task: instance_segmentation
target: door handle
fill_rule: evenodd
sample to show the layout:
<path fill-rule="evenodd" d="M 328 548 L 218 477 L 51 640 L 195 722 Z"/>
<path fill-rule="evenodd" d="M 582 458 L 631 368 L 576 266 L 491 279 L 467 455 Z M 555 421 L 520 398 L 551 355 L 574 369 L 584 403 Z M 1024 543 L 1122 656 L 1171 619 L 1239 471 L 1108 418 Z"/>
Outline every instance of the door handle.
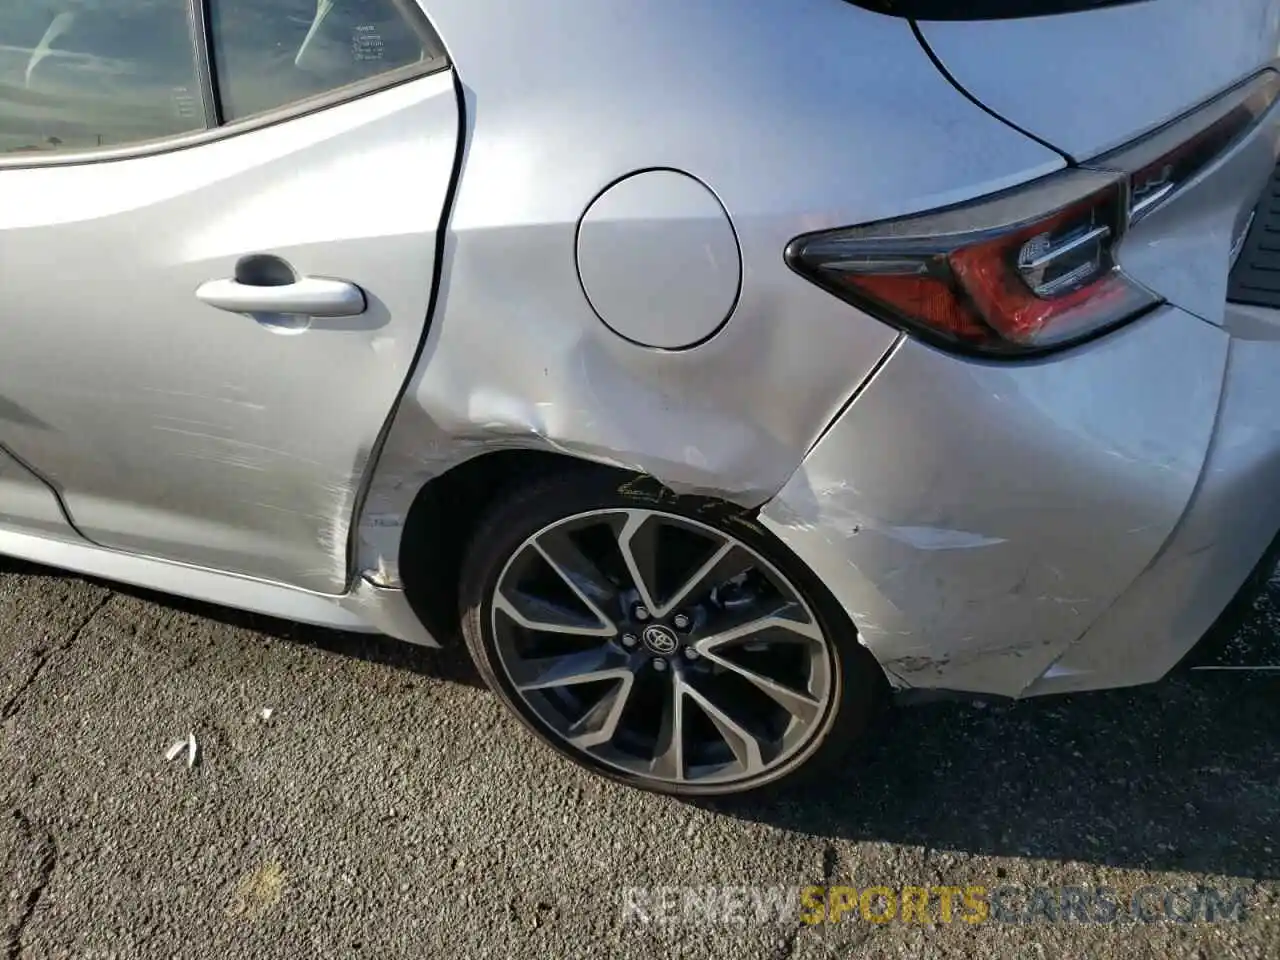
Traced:
<path fill-rule="evenodd" d="M 280 314 L 335 318 L 361 315 L 366 309 L 366 298 L 360 287 L 347 281 L 303 276 L 291 283 L 275 285 L 257 285 L 243 283 L 233 278 L 218 279 L 205 282 L 196 289 L 196 297 L 208 305 L 231 312 L 246 314 Z"/>

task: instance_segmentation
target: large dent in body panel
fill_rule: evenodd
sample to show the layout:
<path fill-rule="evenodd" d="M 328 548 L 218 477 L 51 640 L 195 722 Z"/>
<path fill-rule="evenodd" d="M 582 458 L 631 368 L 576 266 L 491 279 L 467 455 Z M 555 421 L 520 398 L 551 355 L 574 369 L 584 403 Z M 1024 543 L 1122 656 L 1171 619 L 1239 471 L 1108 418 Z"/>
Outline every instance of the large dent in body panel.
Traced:
<path fill-rule="evenodd" d="M 862 640 L 901 684 L 1016 696 L 1101 614 L 1150 562 L 1175 527 L 1197 483 L 1213 428 L 1226 358 L 1226 338 L 1221 331 L 1170 307 L 1116 334 L 1067 353 L 1031 364 L 980 364 L 953 359 L 907 340 L 810 455 L 777 497 L 763 508 L 760 518 L 824 579 L 856 624 Z"/>
<path fill-rule="evenodd" d="M 482 375 L 460 384 L 459 369 L 441 366 L 438 377 L 427 375 L 416 379 L 408 401 L 398 414 L 391 441 L 384 452 L 362 515 L 358 542 L 360 569 L 378 585 L 399 584 L 398 557 L 401 527 L 417 492 L 429 481 L 476 456 L 501 450 L 521 449 L 565 454 L 655 477 L 676 493 L 713 496 L 754 508 L 778 490 L 799 464 L 809 441 L 798 433 L 782 441 L 753 420 L 750 409 L 726 410 L 712 405 L 678 401 L 636 373 L 634 366 L 589 342 L 569 345 L 553 376 L 550 367 L 491 381 Z M 815 430 L 824 416 L 814 416 Z"/>
<path fill-rule="evenodd" d="M 715 495 L 749 507 L 763 503 L 786 483 L 813 443 L 893 343 L 897 333 L 791 273 L 782 261 L 786 244 L 800 233 L 919 212 L 996 191 L 1060 169 L 1062 159 L 982 112 L 951 87 L 924 56 L 906 22 L 823 0 L 760 6 L 747 18 L 736 0 L 630 2 L 554 0 L 529 8 L 485 0 L 436 0 L 431 18 L 449 49 L 464 91 L 468 131 L 432 325 L 421 360 L 388 434 L 358 526 L 358 566 L 382 584 L 396 584 L 400 529 L 422 484 L 480 453 L 514 447 L 561 452 L 650 474 L 677 491 Z M 661 352 L 623 341 L 595 317 L 580 284 L 574 253 L 578 221 L 603 189 L 630 173 L 655 167 L 686 172 L 715 192 L 733 222 L 742 254 L 742 290 L 732 316 L 713 337 L 693 349 Z M 795 77 L 810 76 L 809 93 L 796 93 Z"/>

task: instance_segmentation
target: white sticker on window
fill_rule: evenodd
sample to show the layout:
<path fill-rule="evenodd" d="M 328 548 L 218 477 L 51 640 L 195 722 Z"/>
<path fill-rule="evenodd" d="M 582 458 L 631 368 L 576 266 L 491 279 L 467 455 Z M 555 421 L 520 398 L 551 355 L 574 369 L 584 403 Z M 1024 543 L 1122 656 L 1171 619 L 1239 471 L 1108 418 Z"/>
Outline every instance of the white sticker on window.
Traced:
<path fill-rule="evenodd" d="M 383 59 L 384 46 L 382 37 L 377 26 L 372 24 L 357 25 L 352 32 L 352 53 L 354 61 L 379 61 Z"/>

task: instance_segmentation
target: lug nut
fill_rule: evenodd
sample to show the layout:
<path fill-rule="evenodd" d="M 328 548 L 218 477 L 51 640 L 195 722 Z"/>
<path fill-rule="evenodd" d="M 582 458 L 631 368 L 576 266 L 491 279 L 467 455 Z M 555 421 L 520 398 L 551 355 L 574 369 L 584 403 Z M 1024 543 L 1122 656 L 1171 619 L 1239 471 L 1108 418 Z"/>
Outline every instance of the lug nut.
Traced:
<path fill-rule="evenodd" d="M 652 662 L 652 666 L 656 671 L 661 672 L 665 671 L 668 666 L 666 660 L 659 658 L 655 658 Z"/>
<path fill-rule="evenodd" d="M 691 646 L 685 646 L 683 649 L 683 654 L 686 660 L 696 660 L 699 656 L 698 650 Z"/>
<path fill-rule="evenodd" d="M 646 607 L 638 603 L 633 610 L 633 618 L 640 623 L 650 619 L 650 612 Z"/>
<path fill-rule="evenodd" d="M 673 617 L 672 622 L 674 627 L 679 630 L 687 630 L 691 625 L 691 618 L 687 615 L 683 613 L 678 613 Z"/>
<path fill-rule="evenodd" d="M 622 635 L 621 642 L 624 646 L 630 648 L 635 646 L 639 642 L 637 637 L 635 635 L 627 633 Z"/>

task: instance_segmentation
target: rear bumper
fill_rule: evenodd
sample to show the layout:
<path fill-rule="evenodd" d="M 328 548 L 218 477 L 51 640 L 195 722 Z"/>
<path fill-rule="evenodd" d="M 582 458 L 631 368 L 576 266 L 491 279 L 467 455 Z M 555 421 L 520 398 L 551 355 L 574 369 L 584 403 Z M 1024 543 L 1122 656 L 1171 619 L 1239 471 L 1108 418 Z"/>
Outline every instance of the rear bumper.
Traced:
<path fill-rule="evenodd" d="M 1169 670 L 1213 623 L 1254 568 L 1280 526 L 1280 313 L 1232 305 L 1221 327 L 1171 306 L 1090 345 L 1035 364 L 978 364 L 949 357 L 906 340 L 807 457 L 801 469 L 762 513 L 762 520 L 826 581 L 895 685 L 1015 696 L 1136 684 L 1157 679 Z"/>
<path fill-rule="evenodd" d="M 1229 606 L 1242 607 L 1269 572 L 1271 548 L 1280 529 L 1280 312 L 1229 304 L 1226 321 L 1231 339 L 1217 426 L 1198 486 L 1180 523 L 1148 568 L 1124 593 L 1026 692 L 1034 694 L 1143 683 L 1161 678 L 1206 634 Z M 1229 629 L 1236 617 L 1228 615 L 1217 627 Z"/>

